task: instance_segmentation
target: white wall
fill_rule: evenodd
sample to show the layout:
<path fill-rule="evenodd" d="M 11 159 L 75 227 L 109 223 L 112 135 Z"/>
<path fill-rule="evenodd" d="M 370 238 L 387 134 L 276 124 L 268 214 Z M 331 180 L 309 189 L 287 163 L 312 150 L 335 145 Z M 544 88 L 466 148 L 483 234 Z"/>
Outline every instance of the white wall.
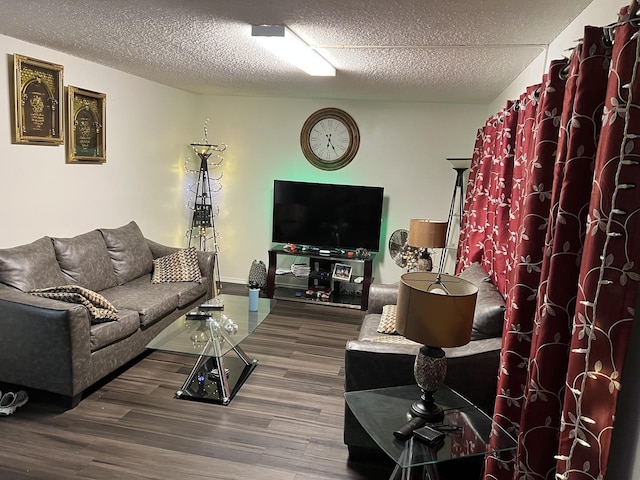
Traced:
<path fill-rule="evenodd" d="M 505 107 L 507 100 L 515 100 L 525 91 L 526 87 L 541 82 L 543 76 L 547 71 L 551 61 L 570 56 L 570 49 L 576 45 L 576 40 L 581 39 L 584 33 L 584 27 L 588 25 L 595 26 L 604 26 L 616 22 L 619 10 L 627 2 L 616 0 L 595 0 L 557 37 L 551 42 L 546 52 L 537 57 L 514 82 L 489 104 L 488 114 L 492 115 Z"/>
<path fill-rule="evenodd" d="M 184 227 L 179 223 L 183 194 L 177 165 L 187 152 L 185 144 L 191 137 L 188 122 L 191 117 L 196 99 L 193 95 L 51 50 L 0 35 L 0 52 L 4 61 L 0 62 L 0 143 L 0 247 L 9 247 L 32 241 L 44 235 L 71 236 L 99 227 L 116 227 L 135 219 L 148 237 L 172 244 L 181 243 Z M 105 93 L 107 97 L 106 116 L 106 144 L 107 162 L 101 165 L 65 164 L 65 145 L 53 146 L 12 144 L 11 112 L 14 107 L 10 80 L 13 76 L 12 57 L 14 53 L 64 65 L 64 84 Z"/>
<path fill-rule="evenodd" d="M 410 217 L 446 219 L 455 181 L 455 174 L 446 157 L 471 157 L 477 128 L 485 121 L 487 107 L 480 105 L 456 105 L 382 102 L 328 101 L 270 98 L 220 97 L 211 96 L 199 99 L 200 123 L 193 128 L 201 128 L 204 119 L 209 118 L 209 140 L 213 143 L 224 142 L 229 145 L 225 158 L 223 189 L 215 198 L 221 209 L 216 225 L 220 238 L 220 266 L 222 279 L 245 283 L 252 259 L 267 260 L 267 251 L 271 245 L 271 227 L 273 179 L 381 186 L 385 188 L 385 210 L 380 251 L 374 264 L 374 274 L 377 282 L 395 282 L 404 271 L 390 259 L 386 246 L 391 232 L 401 228 L 407 229 Z M 307 117 L 319 108 L 338 107 L 350 113 L 358 124 L 361 136 L 360 148 L 356 157 L 348 166 L 336 171 L 322 171 L 312 166 L 302 154 L 299 142 L 300 130 Z"/>
<path fill-rule="evenodd" d="M 0 35 L 0 51 L 7 58 L 0 67 L 0 90 L 6 99 L 12 99 L 9 80 L 12 74 L 11 55 L 17 53 L 64 65 L 64 83 L 107 94 L 107 162 L 102 165 L 65 164 L 65 146 L 12 145 L 11 102 L 2 102 L 6 107 L 0 118 L 0 249 L 33 241 L 42 236 L 72 236 L 99 227 L 115 227 L 135 219 L 147 237 L 176 246 L 186 246 L 185 235 L 191 212 L 184 206 L 189 198 L 187 187 L 195 180 L 184 172 L 183 161 L 196 159 L 188 144 L 203 139 L 203 123 L 208 119 L 208 138 L 211 143 L 225 142 L 230 146 L 225 154 L 223 190 L 214 198 L 222 210 L 215 223 L 220 235 L 220 270 L 223 281 L 245 282 L 252 259 L 266 259 L 270 246 L 273 179 L 286 179 L 383 186 L 385 190 L 385 210 L 380 251 L 373 271 L 378 282 L 395 282 L 403 270 L 392 261 L 385 246 L 394 230 L 407 227 L 410 217 L 446 218 L 456 176 L 445 158 L 471 156 L 477 127 L 484 122 L 487 107 L 480 105 L 456 105 L 391 102 L 357 102 L 241 97 L 196 96 L 48 49 Z M 356 120 L 361 132 L 361 148 L 352 163 L 339 171 L 327 172 L 314 168 L 302 155 L 299 143 L 300 130 L 306 118 L 317 109 L 330 106 L 346 109 Z"/>

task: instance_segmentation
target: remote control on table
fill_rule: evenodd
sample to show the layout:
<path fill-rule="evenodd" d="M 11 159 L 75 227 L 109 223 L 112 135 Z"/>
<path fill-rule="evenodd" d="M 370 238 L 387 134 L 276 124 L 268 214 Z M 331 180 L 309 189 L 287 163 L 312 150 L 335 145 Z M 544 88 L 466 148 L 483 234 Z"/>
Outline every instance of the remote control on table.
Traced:
<path fill-rule="evenodd" d="M 217 310 L 219 311 L 224 310 L 224 304 L 219 299 L 215 298 L 204 303 L 199 306 L 199 310 L 207 311 L 208 310 Z"/>

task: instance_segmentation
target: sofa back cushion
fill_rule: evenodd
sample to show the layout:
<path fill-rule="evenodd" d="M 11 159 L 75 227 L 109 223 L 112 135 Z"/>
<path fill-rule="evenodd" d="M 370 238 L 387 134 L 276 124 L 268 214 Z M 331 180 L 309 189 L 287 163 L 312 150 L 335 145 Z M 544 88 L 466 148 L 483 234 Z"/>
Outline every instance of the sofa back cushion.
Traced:
<path fill-rule="evenodd" d="M 151 272 L 153 265 L 153 258 L 149 246 L 140 229 L 136 223 L 132 221 L 126 225 L 115 229 L 99 229 L 102 235 L 108 250 L 117 280 L 118 285 L 122 285 L 134 279 Z"/>
<path fill-rule="evenodd" d="M 98 292 L 117 285 L 117 280 L 108 250 L 102 235 L 99 231 L 95 230 L 70 238 L 52 238 L 56 257 L 63 274 L 68 279 L 66 283 L 78 285 L 93 291 Z"/>
<path fill-rule="evenodd" d="M 479 263 L 472 263 L 458 276 L 472 283 L 478 288 L 478 292 L 472 329 L 472 340 L 501 337 L 504 320 L 505 304 L 504 299 L 496 287 L 491 281 L 490 277 Z"/>
<path fill-rule="evenodd" d="M 66 283 L 64 277 L 57 261 L 51 238 L 43 237 L 31 243 L 7 249 L 0 249 L 0 282 L 26 292 L 33 289 L 59 286 Z"/>

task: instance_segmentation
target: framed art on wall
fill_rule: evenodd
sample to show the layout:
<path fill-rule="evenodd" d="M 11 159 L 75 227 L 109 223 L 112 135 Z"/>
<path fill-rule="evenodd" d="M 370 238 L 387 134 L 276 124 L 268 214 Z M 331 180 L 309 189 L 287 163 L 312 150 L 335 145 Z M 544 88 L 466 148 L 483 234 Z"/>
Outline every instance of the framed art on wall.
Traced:
<path fill-rule="evenodd" d="M 64 142 L 64 135 L 62 111 L 63 105 L 63 66 L 14 53 L 14 143 L 31 144 L 59 145 Z"/>
<path fill-rule="evenodd" d="M 104 163 L 106 159 L 106 134 L 105 130 L 106 108 L 106 95 L 72 86 L 69 86 L 67 94 L 68 98 L 67 119 L 68 132 L 67 151 L 67 163 Z"/>

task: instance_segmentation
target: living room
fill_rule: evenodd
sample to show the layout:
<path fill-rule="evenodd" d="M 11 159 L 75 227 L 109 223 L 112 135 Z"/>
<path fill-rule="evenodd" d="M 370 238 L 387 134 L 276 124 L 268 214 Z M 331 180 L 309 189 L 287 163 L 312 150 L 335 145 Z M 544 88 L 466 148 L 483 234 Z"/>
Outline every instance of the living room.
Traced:
<path fill-rule="evenodd" d="M 0 85 L 5 93 L 7 112 L 12 109 L 12 54 L 17 53 L 64 65 L 64 83 L 107 93 L 107 162 L 102 165 L 79 165 L 65 164 L 65 146 L 17 145 L 12 143 L 13 125 L 9 112 L 0 118 L 0 149 L 3 161 L 0 189 L 3 199 L 0 214 L 3 226 L 0 249 L 30 242 L 44 235 L 68 237 L 99 227 L 117 227 L 135 219 L 147 237 L 169 245 L 183 246 L 191 212 L 187 209 L 189 177 L 182 165 L 195 156 L 188 144 L 201 140 L 207 119 L 209 141 L 227 143 L 221 191 L 215 198 L 221 209 L 216 223 L 220 234 L 220 269 L 223 282 L 245 284 L 252 259 L 264 259 L 271 244 L 269 236 L 271 216 L 273 179 L 288 179 L 384 186 L 386 199 L 381 245 L 395 229 L 407 228 L 409 218 L 445 218 L 455 176 L 445 158 L 471 156 L 477 129 L 509 99 L 515 98 L 529 85 L 539 81 L 549 61 L 562 55 L 588 24 L 603 25 L 615 21 L 618 5 L 608 0 L 595 1 L 550 45 L 547 55 L 542 55 L 502 93 L 488 103 L 440 103 L 336 99 L 198 95 L 150 81 L 44 47 L 0 34 L 0 44 L 7 60 L 3 63 Z M 310 113 L 328 106 L 345 109 L 357 120 L 363 139 L 356 160 L 337 172 L 316 170 L 300 153 L 299 130 Z M 374 275 L 379 282 L 396 282 L 401 271 L 383 248 L 375 264 Z"/>

